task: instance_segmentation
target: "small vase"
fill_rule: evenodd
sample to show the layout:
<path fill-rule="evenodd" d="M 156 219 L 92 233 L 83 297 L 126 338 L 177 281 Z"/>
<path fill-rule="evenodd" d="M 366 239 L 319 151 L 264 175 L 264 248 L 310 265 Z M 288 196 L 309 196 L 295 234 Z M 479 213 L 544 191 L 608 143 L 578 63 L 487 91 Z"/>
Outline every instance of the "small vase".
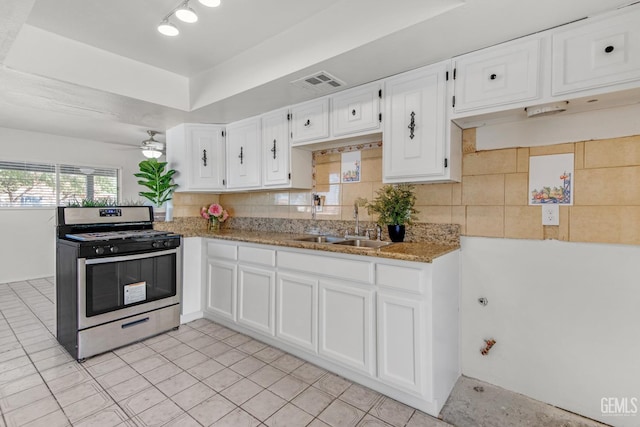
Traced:
<path fill-rule="evenodd" d="M 403 225 L 388 225 L 388 233 L 391 241 L 394 242 L 403 242 L 405 234 L 405 226 Z"/>
<path fill-rule="evenodd" d="M 210 219 L 208 222 L 208 231 L 219 231 L 220 229 L 220 222 L 214 219 Z"/>

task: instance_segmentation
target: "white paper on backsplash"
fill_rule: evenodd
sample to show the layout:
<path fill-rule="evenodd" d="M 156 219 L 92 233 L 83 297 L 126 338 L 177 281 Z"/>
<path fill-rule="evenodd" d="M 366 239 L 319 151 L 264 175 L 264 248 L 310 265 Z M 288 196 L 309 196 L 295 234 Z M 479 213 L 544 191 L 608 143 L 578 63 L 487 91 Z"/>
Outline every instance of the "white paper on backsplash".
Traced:
<path fill-rule="evenodd" d="M 574 153 L 562 154 L 538 156 L 531 156 L 529 167 L 529 205 L 556 204 L 569 205 L 573 205 L 573 186 L 574 164 Z"/>
<path fill-rule="evenodd" d="M 360 182 L 361 178 L 361 151 L 352 151 L 348 152 L 343 152 L 341 155 L 341 183 L 347 183 Z"/>

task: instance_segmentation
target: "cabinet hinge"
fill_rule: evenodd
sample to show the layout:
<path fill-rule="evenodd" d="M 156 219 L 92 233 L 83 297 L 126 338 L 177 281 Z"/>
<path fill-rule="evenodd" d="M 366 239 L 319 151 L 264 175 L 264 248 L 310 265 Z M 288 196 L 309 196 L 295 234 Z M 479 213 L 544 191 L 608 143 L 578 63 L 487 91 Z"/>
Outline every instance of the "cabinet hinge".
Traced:
<path fill-rule="evenodd" d="M 288 174 L 288 179 L 291 180 L 291 173 Z"/>
<path fill-rule="evenodd" d="M 455 107 L 455 95 L 453 95 L 452 100 L 452 107 Z"/>
<path fill-rule="evenodd" d="M 446 157 L 444 160 L 444 167 L 447 168 L 448 166 L 448 160 Z"/>
<path fill-rule="evenodd" d="M 293 139 L 293 132 L 291 132 L 290 137 L 291 135 L 291 139 Z"/>
<path fill-rule="evenodd" d="M 457 69 L 455 67 L 453 70 L 453 80 L 457 79 L 456 78 L 457 73 Z"/>
<path fill-rule="evenodd" d="M 291 115 L 289 112 L 287 115 L 287 120 L 290 121 L 291 119 Z"/>
<path fill-rule="evenodd" d="M 379 92 L 379 98 L 382 98 L 382 89 L 380 89 Z"/>
<path fill-rule="evenodd" d="M 221 133 L 223 138 L 224 136 L 225 138 L 225 131 L 223 131 Z"/>
<path fill-rule="evenodd" d="M 382 113 L 379 113 L 379 122 L 382 122 Z"/>
<path fill-rule="evenodd" d="M 449 71 L 446 71 L 445 76 L 445 80 L 448 81 L 449 79 Z"/>
<path fill-rule="evenodd" d="M 223 186 L 226 186 L 226 181 L 224 178 L 222 181 Z"/>

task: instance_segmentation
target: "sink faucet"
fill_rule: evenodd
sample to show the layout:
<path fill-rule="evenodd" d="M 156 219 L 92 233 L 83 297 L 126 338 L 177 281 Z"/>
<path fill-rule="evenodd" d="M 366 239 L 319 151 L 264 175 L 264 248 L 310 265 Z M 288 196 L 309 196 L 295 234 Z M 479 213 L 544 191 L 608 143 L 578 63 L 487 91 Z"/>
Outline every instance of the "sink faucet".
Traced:
<path fill-rule="evenodd" d="M 354 203 L 354 211 L 353 215 L 355 219 L 355 225 L 354 234 L 357 236 L 359 236 L 359 227 L 358 208 L 358 201 L 357 199 Z"/>

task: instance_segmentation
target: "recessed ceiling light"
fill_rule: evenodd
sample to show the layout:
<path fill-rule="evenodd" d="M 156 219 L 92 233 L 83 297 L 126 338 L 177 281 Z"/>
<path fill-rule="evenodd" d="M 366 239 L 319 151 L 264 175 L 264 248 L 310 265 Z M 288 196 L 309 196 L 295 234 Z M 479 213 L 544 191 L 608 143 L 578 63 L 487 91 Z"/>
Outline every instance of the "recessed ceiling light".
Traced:
<path fill-rule="evenodd" d="M 162 34 L 168 36 L 176 36 L 180 33 L 177 27 L 169 22 L 169 21 L 165 19 L 158 26 L 158 31 Z"/>
<path fill-rule="evenodd" d="M 205 6 L 210 7 L 218 7 L 221 3 L 221 1 L 219 0 L 199 0 L 200 3 Z"/>
<path fill-rule="evenodd" d="M 198 21 L 198 17 L 194 10 L 188 6 L 188 2 L 186 0 L 175 12 L 175 16 L 182 21 L 186 23 L 194 23 Z"/>

